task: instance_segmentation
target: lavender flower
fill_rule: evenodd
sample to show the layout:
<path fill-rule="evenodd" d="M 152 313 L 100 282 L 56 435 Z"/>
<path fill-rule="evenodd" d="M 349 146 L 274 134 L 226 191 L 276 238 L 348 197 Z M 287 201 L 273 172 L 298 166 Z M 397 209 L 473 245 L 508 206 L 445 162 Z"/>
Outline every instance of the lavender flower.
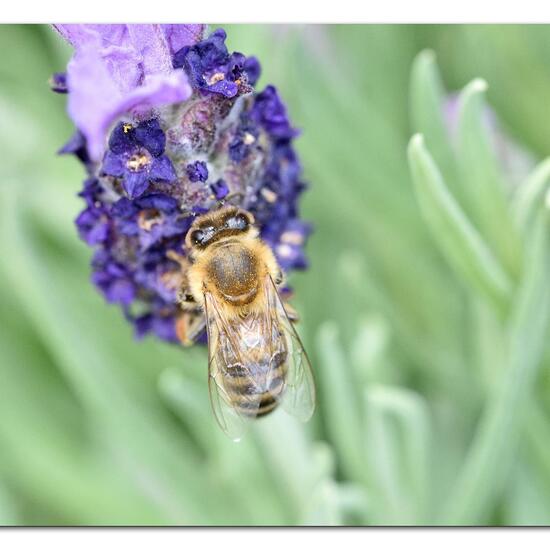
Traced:
<path fill-rule="evenodd" d="M 92 280 L 109 302 L 119 304 L 139 336 L 152 332 L 165 341 L 178 342 L 178 328 L 182 313 L 176 299 L 179 288 L 185 283 L 186 253 L 183 240 L 195 216 L 219 206 L 221 199 L 236 204 L 254 213 L 263 239 L 272 247 L 284 271 L 307 268 L 303 247 L 311 228 L 299 218 L 298 199 L 305 186 L 301 178 L 302 170 L 292 142 L 298 134 L 289 121 L 285 107 L 273 85 L 258 93 L 254 88 L 261 71 L 257 59 L 226 50 L 224 30 L 218 29 L 205 39 L 202 25 L 58 25 L 56 30 L 76 48 L 65 75 L 57 73 L 52 79 L 52 90 L 68 94 L 68 110 L 78 130 L 60 152 L 75 154 L 89 173 L 80 195 L 87 205 L 75 221 L 81 238 L 96 250 L 92 261 Z"/>

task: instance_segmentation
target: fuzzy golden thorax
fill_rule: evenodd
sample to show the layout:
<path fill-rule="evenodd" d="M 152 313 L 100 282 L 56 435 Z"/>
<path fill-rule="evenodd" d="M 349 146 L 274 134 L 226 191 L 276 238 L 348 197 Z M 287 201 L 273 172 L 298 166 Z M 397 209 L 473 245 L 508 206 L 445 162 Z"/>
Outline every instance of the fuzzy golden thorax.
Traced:
<path fill-rule="evenodd" d="M 188 232 L 186 244 L 191 253 L 192 264 L 189 270 L 189 289 L 195 301 L 199 304 L 204 304 L 204 292 L 210 292 L 220 306 L 225 308 L 225 317 L 243 316 L 252 311 L 265 307 L 263 300 L 262 285 L 268 275 L 275 280 L 279 279 L 280 270 L 271 249 L 258 237 L 258 231 L 253 225 L 254 219 L 250 213 L 233 207 L 226 207 L 197 218 Z"/>

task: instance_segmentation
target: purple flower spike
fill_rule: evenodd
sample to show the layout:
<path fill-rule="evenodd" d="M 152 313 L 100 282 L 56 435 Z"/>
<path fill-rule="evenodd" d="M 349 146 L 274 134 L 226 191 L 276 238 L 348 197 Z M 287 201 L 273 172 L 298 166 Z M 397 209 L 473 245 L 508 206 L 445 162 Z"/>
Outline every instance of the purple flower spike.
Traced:
<path fill-rule="evenodd" d="M 184 313 L 177 301 L 178 290 L 185 289 L 187 253 L 184 239 L 195 217 L 218 207 L 223 200 L 252 212 L 263 240 L 271 247 L 284 272 L 307 268 L 304 248 L 311 227 L 299 218 L 299 196 L 305 188 L 293 142 L 298 133 L 289 120 L 286 108 L 273 85 L 258 93 L 253 87 L 261 73 L 258 59 L 227 51 L 224 32 L 221 28 L 202 40 L 203 27 L 199 25 L 62 25 L 57 29 L 76 49 L 67 72 L 69 110 L 78 130 L 60 152 L 74 154 L 85 165 L 88 175 L 80 195 L 86 205 L 75 221 L 80 237 L 95 250 L 92 262 L 92 281 L 108 302 L 117 304 L 140 338 L 148 333 L 168 342 L 177 343 Z M 63 92 L 63 78 L 52 79 Z M 195 342 L 205 344 L 205 334 L 200 334 Z"/>
<path fill-rule="evenodd" d="M 89 155 L 94 160 L 99 160 L 104 152 L 106 135 L 110 126 L 118 117 L 126 112 L 146 114 L 156 107 L 186 100 L 193 93 L 185 74 L 180 71 L 174 71 L 172 64 L 173 48 L 186 47 L 202 37 L 202 25 L 179 26 L 169 25 L 57 25 L 56 28 L 63 37 L 75 47 L 75 53 L 68 66 L 66 84 L 69 91 L 68 111 L 77 127 L 86 137 Z"/>

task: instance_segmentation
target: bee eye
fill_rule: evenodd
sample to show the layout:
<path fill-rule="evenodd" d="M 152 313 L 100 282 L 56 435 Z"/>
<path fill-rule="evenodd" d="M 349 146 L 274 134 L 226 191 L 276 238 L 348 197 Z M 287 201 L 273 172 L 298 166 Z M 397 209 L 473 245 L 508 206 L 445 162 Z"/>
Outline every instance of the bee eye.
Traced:
<path fill-rule="evenodd" d="M 195 230 L 191 235 L 191 240 L 194 245 L 198 245 L 202 244 L 205 238 L 205 232 L 199 229 L 200 230 Z"/>
<path fill-rule="evenodd" d="M 247 218 L 244 214 L 237 214 L 236 216 L 232 217 L 227 220 L 226 225 L 229 229 L 243 230 L 247 229 L 249 225 L 249 222 Z"/>

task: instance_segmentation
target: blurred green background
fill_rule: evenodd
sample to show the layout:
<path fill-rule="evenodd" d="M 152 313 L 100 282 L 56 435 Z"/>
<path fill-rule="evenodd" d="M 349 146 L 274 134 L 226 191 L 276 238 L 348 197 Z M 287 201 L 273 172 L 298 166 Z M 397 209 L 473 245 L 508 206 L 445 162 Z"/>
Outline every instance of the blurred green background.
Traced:
<path fill-rule="evenodd" d="M 65 110 L 66 97 L 49 92 L 49 74 L 63 70 L 71 52 L 47 26 L 0 26 L 0 395 L 0 525 L 49 525 L 193 524 L 210 525 L 550 524 L 550 372 L 547 217 L 544 203 L 550 168 L 544 160 L 550 148 L 550 28 L 543 26 L 295 26 L 227 25 L 229 48 L 258 56 L 264 68 L 260 87 L 274 82 L 287 102 L 292 120 L 304 133 L 297 143 L 311 188 L 303 197 L 303 213 L 317 228 L 307 247 L 312 269 L 291 278 L 296 290 L 294 304 L 303 317 L 299 329 L 314 366 L 318 387 L 318 409 L 312 421 L 303 426 L 279 412 L 257 423 L 244 442 L 233 444 L 216 426 L 207 398 L 206 349 L 183 350 L 148 339 L 137 343 L 117 307 L 107 305 L 89 282 L 90 249 L 78 239 L 73 221 L 83 204 L 76 196 L 84 175 L 76 160 L 54 154 L 73 132 Z M 446 94 L 460 90 L 457 120 L 448 128 Z"/>

